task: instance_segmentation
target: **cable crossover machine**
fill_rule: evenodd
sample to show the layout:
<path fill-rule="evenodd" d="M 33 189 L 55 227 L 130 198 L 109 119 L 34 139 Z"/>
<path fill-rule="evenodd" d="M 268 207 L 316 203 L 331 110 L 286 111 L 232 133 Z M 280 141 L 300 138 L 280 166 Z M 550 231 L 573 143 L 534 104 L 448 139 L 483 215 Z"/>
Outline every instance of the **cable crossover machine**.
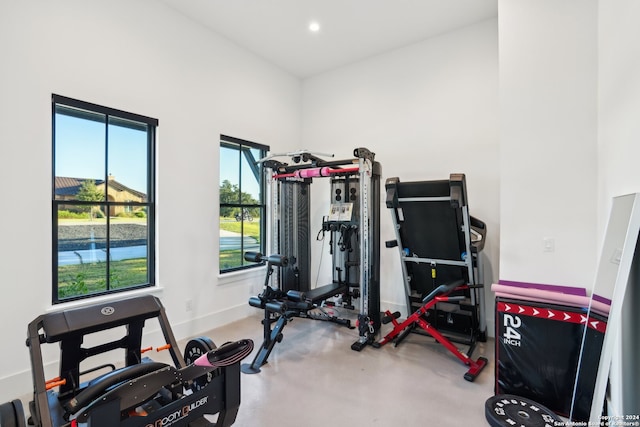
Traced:
<path fill-rule="evenodd" d="M 375 154 L 365 148 L 355 148 L 352 158 L 344 160 L 326 160 L 318 156 L 333 158 L 330 154 L 312 153 L 306 150 L 280 154 L 273 154 L 259 161 L 269 184 L 270 215 L 268 220 L 270 231 L 272 256 L 253 252 L 245 253 L 245 260 L 267 263 L 267 273 L 262 294 L 249 298 L 250 305 L 264 310 L 264 342 L 252 363 L 243 365 L 242 370 L 246 373 L 257 373 L 267 360 L 276 343 L 283 339 L 282 330 L 293 317 L 329 321 L 352 328 L 350 320 L 337 317 L 332 311 L 323 309 L 326 305 L 339 304 L 344 308 L 355 309 L 354 300 L 359 299 L 357 322 L 359 337 L 350 347 L 357 351 L 374 342 L 381 325 L 379 269 L 380 262 L 380 230 L 379 226 L 381 165 L 374 160 Z M 325 285 L 311 287 L 311 237 L 329 239 L 329 249 L 332 259 L 332 282 Z M 310 187 L 314 179 L 330 181 L 330 215 L 324 216 L 317 236 L 311 233 L 310 214 Z M 276 160 L 287 156 L 291 164 Z M 273 275 L 274 267 L 278 267 L 277 274 Z"/>

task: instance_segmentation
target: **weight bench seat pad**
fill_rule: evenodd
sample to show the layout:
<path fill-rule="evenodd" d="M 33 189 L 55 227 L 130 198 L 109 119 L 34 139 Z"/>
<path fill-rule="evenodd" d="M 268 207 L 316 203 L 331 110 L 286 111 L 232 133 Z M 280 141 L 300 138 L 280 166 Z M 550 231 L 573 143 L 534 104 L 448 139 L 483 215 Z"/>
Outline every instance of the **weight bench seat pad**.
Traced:
<path fill-rule="evenodd" d="M 305 292 L 306 298 L 311 301 L 315 303 L 320 302 L 326 299 L 344 292 L 348 289 L 345 285 L 337 283 L 332 283 L 327 285 L 321 286 Z"/>
<path fill-rule="evenodd" d="M 129 324 L 135 321 L 143 321 L 147 319 L 158 317 L 162 307 L 157 299 L 151 295 L 147 295 L 100 304 L 96 304 L 86 307 L 81 307 L 47 314 L 42 316 L 42 327 L 47 343 L 59 342 L 71 336 L 75 336 L 79 334 L 86 335 L 120 326 Z"/>

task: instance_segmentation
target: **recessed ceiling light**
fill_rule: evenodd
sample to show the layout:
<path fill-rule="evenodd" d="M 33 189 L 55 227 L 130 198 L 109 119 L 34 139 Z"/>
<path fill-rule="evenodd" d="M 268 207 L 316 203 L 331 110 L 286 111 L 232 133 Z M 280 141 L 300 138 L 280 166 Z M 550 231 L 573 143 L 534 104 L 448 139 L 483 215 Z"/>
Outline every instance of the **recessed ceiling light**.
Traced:
<path fill-rule="evenodd" d="M 309 31 L 316 33 L 320 31 L 320 24 L 316 21 L 312 21 L 309 25 Z"/>

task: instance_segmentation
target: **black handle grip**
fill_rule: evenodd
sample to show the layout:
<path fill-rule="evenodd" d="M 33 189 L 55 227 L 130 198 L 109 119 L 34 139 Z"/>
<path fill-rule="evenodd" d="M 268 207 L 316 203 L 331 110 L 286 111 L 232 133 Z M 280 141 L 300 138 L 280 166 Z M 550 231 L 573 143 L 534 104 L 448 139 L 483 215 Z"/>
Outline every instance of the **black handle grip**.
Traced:
<path fill-rule="evenodd" d="M 287 306 L 284 302 L 276 301 L 265 302 L 264 307 L 267 311 L 280 314 L 284 314 L 287 310 Z"/>
<path fill-rule="evenodd" d="M 441 285 L 436 288 L 430 293 L 422 299 L 423 304 L 428 302 L 437 296 L 446 295 L 452 292 L 456 288 L 460 286 L 465 284 L 465 280 L 460 279 Z"/>
<path fill-rule="evenodd" d="M 204 356 L 212 367 L 224 367 L 238 362 L 248 355 L 253 349 L 254 345 L 252 340 L 248 339 L 244 339 L 238 341 L 225 343 L 220 347 L 210 351 L 195 361 L 194 364 L 203 366 L 199 364 L 203 362 L 201 360 Z"/>

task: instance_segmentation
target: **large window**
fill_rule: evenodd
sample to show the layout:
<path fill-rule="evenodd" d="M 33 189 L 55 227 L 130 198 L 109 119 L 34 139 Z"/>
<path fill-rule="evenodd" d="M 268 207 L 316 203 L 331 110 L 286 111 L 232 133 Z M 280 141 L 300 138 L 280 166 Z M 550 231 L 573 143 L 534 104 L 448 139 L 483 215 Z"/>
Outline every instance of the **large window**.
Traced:
<path fill-rule="evenodd" d="M 153 285 L 155 281 L 154 262 L 154 160 L 155 132 L 158 120 L 60 96 L 52 95 L 53 174 L 52 199 L 53 233 L 53 286 L 52 301 L 56 303 Z"/>
<path fill-rule="evenodd" d="M 265 237 L 265 219 L 264 184 L 260 166 L 257 161 L 265 156 L 270 147 L 226 136 L 221 136 L 220 147 L 220 206 L 219 225 L 220 229 L 219 252 L 220 273 L 257 265 L 245 261 L 243 255 L 245 251 L 259 251 L 264 253 Z"/>

